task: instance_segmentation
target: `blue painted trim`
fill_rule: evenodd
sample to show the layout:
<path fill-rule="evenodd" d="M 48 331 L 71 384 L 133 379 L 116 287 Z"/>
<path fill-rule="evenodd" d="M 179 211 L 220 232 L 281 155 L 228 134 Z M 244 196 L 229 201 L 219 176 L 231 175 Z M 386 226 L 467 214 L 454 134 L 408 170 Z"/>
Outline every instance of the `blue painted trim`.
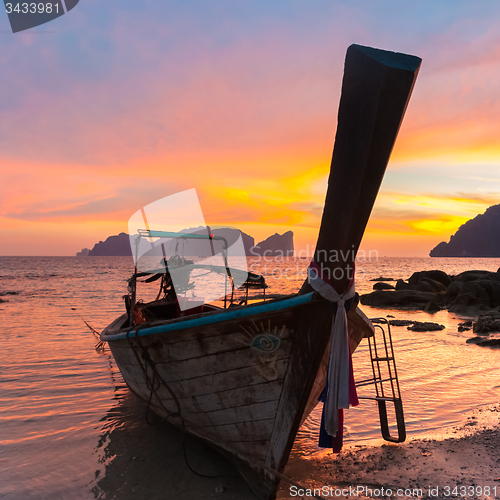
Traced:
<path fill-rule="evenodd" d="M 192 319 L 188 319 L 153 327 L 145 328 L 138 330 L 134 329 L 129 332 L 125 332 L 109 335 L 101 335 L 101 340 L 109 341 L 126 339 L 128 334 L 129 339 L 138 336 L 146 336 L 173 331 L 186 329 L 218 323 L 259 314 L 278 311 L 294 307 L 308 302 L 312 300 L 313 291 L 311 293 L 294 297 L 292 298 L 260 305 L 251 306 L 235 310 L 228 310 L 227 312 L 210 314 L 204 317 Z"/>

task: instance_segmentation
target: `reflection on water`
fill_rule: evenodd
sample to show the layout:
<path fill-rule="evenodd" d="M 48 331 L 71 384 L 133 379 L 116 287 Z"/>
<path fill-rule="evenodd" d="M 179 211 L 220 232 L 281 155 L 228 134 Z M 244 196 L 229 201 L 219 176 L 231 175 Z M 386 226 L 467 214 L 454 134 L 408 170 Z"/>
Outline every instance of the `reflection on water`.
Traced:
<path fill-rule="evenodd" d="M 146 404 L 127 390 L 119 389 L 115 396 L 115 405 L 101 420 L 102 426 L 97 448 L 99 462 L 104 465 L 104 470 L 97 469 L 95 485 L 91 488 L 95 498 L 102 499 L 118 498 L 124 500 L 148 499 L 153 500 L 191 498 L 211 500 L 217 492 L 225 492 L 224 498 L 233 498 L 254 500 L 254 495 L 233 466 L 223 457 L 215 451 L 167 424 L 148 425 L 145 420 Z M 193 473 L 190 467 L 199 474 Z"/>
<path fill-rule="evenodd" d="M 221 483 L 228 488 L 225 498 L 251 498 L 248 489 L 224 459 L 190 439 L 185 442 L 190 463 L 200 472 L 225 476 L 208 480 L 199 478 L 189 471 L 183 457 L 182 436 L 165 424 L 149 427 L 144 420 L 145 406 L 128 391 L 108 354 L 99 356 L 94 350 L 95 339 L 83 322 L 82 317 L 99 331 L 124 311 L 123 298 L 132 264 L 131 258 L 0 258 L 0 311 L 2 326 L 2 357 L 0 363 L 0 497 L 4 500 L 33 500 L 115 498 L 210 498 Z M 397 318 L 439 322 L 447 327 L 442 332 L 415 333 L 403 327 L 392 328 L 408 433 L 413 434 L 429 431 L 459 421 L 463 413 L 480 404 L 497 403 L 500 393 L 500 351 L 464 343 L 471 333 L 456 331 L 460 317 L 443 311 L 433 314 L 363 308 L 370 317 L 391 314 Z M 370 291 L 373 283 L 368 280 L 382 275 L 397 278 L 408 278 L 413 271 L 438 268 L 453 274 L 469 269 L 498 270 L 500 259 L 392 259 L 358 263 L 356 288 L 362 293 Z M 266 272 L 270 293 L 292 293 L 298 290 L 305 278 L 308 259 L 262 260 L 249 259 L 249 270 Z M 368 401 L 346 413 L 347 441 L 380 437 L 376 403 Z M 315 453 L 320 411 L 318 407 L 300 431 L 294 449 L 296 456 Z M 355 376 L 360 380 L 369 366 L 365 347 L 361 346 L 354 356 Z"/>
<path fill-rule="evenodd" d="M 453 425 L 461 421 L 465 412 L 479 405 L 497 403 L 500 395 L 500 349 L 483 348 L 465 342 L 473 333 L 469 332 L 458 333 L 457 328 L 462 319 L 443 311 L 432 316 L 418 311 L 413 313 L 392 311 L 393 316 L 421 321 L 433 321 L 447 325 L 444 332 L 413 332 L 404 327 L 391 327 L 404 409 L 407 435 L 415 435 Z M 352 442 L 360 439 L 381 438 L 377 403 L 369 400 L 360 402 L 359 406 L 345 411 L 345 442 Z M 295 455 L 306 455 L 317 452 L 317 434 L 321 417 L 321 407 L 319 404 L 298 433 L 294 450 Z M 372 377 L 367 344 L 361 344 L 354 354 L 353 359 L 355 378 L 360 380 Z M 372 385 L 357 389 L 360 396 L 374 396 Z M 379 311 L 364 307 L 363 311 L 372 317 L 379 316 Z"/>

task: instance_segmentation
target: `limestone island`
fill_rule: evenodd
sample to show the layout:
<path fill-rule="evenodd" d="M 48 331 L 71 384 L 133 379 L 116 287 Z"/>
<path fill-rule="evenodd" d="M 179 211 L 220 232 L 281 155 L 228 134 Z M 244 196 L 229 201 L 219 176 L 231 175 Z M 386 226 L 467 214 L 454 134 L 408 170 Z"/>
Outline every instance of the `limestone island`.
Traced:
<path fill-rule="evenodd" d="M 293 231 L 288 231 L 281 235 L 277 233 L 256 244 L 253 237 L 241 231 L 244 250 L 244 255 L 251 257 L 263 256 L 268 257 L 278 256 L 285 257 L 294 257 Z M 100 241 L 94 245 L 91 250 L 85 248 L 81 252 L 77 252 L 76 256 L 83 257 L 88 256 L 92 257 L 99 256 L 132 256 L 129 237 L 127 233 L 123 232 L 117 235 L 110 236 L 104 241 Z M 240 231 L 236 229 L 228 228 L 214 230 L 214 232 L 223 231 L 225 236 L 229 236 L 229 240 L 234 239 L 239 235 Z M 188 229 L 186 232 L 192 231 Z"/>
<path fill-rule="evenodd" d="M 495 205 L 488 208 L 484 214 L 481 214 L 463 224 L 458 230 L 450 239 L 449 243 L 443 242 L 439 243 L 435 248 L 430 251 L 430 257 L 500 257 L 500 205 Z"/>

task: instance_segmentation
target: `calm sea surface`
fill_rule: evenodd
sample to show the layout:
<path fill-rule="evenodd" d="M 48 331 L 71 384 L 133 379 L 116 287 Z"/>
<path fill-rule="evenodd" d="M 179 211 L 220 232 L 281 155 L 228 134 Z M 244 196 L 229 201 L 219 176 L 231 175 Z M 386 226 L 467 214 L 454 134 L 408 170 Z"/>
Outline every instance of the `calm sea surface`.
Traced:
<path fill-rule="evenodd" d="M 129 258 L 0 257 L 0 300 L 0 315 L 2 327 L 0 369 L 0 498 L 7 500 L 121 498 L 210 498 L 221 482 L 239 498 L 253 498 L 217 455 L 163 425 L 149 427 L 144 421 L 145 405 L 128 391 L 108 350 L 101 355 L 94 350 L 95 338 L 82 319 L 99 331 L 124 311 L 123 300 L 132 265 Z M 444 311 L 433 314 L 362 308 L 369 317 L 391 315 L 396 318 L 439 322 L 447 327 L 441 332 L 415 333 L 401 327 L 392 329 L 408 434 L 415 435 L 452 425 L 462 419 L 463 413 L 481 404 L 498 402 L 500 394 L 500 350 L 465 344 L 472 332 L 458 333 L 457 324 L 464 319 Z M 382 276 L 407 279 L 415 270 L 440 269 L 452 274 L 471 269 L 498 270 L 500 259 L 381 258 L 371 262 L 359 261 L 357 267 L 357 290 L 362 294 L 372 289 L 371 278 Z M 297 291 L 304 280 L 308 261 L 304 259 L 264 262 L 248 261 L 252 270 L 266 273 L 271 293 L 291 293 Z M 346 414 L 346 440 L 351 441 L 381 437 L 375 402 L 364 402 Z M 318 407 L 299 432 L 292 456 L 308 456 L 315 452 L 320 412 Z M 370 366 L 366 348 L 362 344 L 354 356 L 355 376 L 360 380 Z M 217 477 L 200 481 L 186 466 L 182 449 L 187 453 L 190 464 L 200 472 Z M 358 390 L 360 395 L 371 395 L 369 387 Z"/>

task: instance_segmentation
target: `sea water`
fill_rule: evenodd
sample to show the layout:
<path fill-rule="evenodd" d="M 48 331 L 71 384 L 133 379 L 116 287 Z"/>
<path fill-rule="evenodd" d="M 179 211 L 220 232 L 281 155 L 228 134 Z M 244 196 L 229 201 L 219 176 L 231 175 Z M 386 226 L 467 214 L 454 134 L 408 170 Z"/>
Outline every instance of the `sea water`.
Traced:
<path fill-rule="evenodd" d="M 95 351 L 96 338 L 84 320 L 98 332 L 124 311 L 123 297 L 132 268 L 131 258 L 98 257 L 88 258 L 56 257 L 0 257 L 0 319 L 0 498 L 11 500 L 119 498 L 211 498 L 224 488 L 228 489 L 227 498 L 253 498 L 222 458 L 163 424 L 149 426 L 144 419 L 146 407 L 126 387 L 108 349 L 101 353 Z M 458 423 L 465 413 L 479 405 L 498 402 L 500 394 L 500 350 L 465 343 L 473 332 L 458 332 L 458 324 L 465 318 L 443 311 L 433 314 L 417 311 L 385 310 L 361 307 L 370 318 L 391 315 L 396 318 L 442 323 L 446 330 L 434 332 L 413 332 L 404 327 L 393 327 L 392 332 L 408 435 L 418 435 Z M 371 292 L 374 278 L 380 276 L 406 279 L 415 271 L 438 268 L 452 275 L 470 269 L 498 270 L 500 259 L 379 258 L 357 262 L 356 288 L 361 293 Z M 269 286 L 268 293 L 295 293 L 304 281 L 308 259 L 287 259 L 247 260 L 250 270 L 265 273 Z M 381 437 L 376 403 L 368 400 L 346 412 L 345 440 L 349 443 Z M 299 431 L 292 455 L 307 457 L 315 453 L 321 410 L 318 406 Z M 353 356 L 355 376 L 361 380 L 371 370 L 367 348 L 362 343 Z M 373 387 L 359 388 L 358 395 L 373 396 Z M 189 467 L 206 476 L 211 478 L 196 477 Z"/>

